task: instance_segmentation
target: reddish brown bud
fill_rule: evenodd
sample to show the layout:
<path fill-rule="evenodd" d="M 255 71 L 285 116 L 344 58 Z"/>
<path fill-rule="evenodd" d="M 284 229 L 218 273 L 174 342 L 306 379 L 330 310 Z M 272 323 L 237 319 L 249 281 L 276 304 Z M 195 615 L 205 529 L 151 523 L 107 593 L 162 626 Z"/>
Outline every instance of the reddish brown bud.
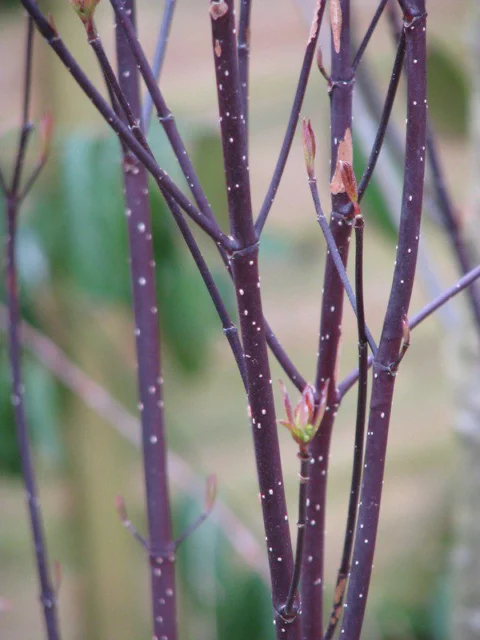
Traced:
<path fill-rule="evenodd" d="M 408 347 L 410 344 L 410 327 L 408 318 L 406 314 L 404 314 L 402 318 L 402 329 L 404 345 Z"/>
<path fill-rule="evenodd" d="M 47 18 L 48 23 L 52 30 L 54 31 L 55 35 L 58 35 L 58 31 L 52 14 L 50 13 L 48 13 Z"/>
<path fill-rule="evenodd" d="M 117 511 L 122 522 L 123 523 L 128 522 L 128 518 L 124 500 L 122 496 L 118 495 L 115 500 L 116 508 Z"/>
<path fill-rule="evenodd" d="M 314 166 L 315 162 L 316 146 L 314 133 L 311 124 L 310 119 L 304 119 L 302 121 L 302 130 L 304 153 L 306 166 L 309 179 L 313 180 L 315 176 L 315 171 Z"/>
<path fill-rule="evenodd" d="M 50 151 L 51 147 L 51 143 L 53 138 L 54 122 L 53 117 L 51 112 L 45 113 L 40 122 L 41 151 L 41 158 L 43 162 L 48 155 Z"/>
<path fill-rule="evenodd" d="M 356 180 L 352 165 L 351 163 L 340 160 L 339 165 L 340 173 L 345 191 L 353 205 L 356 217 L 360 215 L 360 208 L 358 202 L 358 189 Z"/>

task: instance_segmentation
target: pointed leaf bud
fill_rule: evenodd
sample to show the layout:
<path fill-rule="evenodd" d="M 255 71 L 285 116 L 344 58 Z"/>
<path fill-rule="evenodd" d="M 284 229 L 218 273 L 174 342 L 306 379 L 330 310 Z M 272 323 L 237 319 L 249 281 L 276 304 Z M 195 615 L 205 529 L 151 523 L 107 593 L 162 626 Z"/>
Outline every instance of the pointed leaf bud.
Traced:
<path fill-rule="evenodd" d="M 117 511 L 122 522 L 123 523 L 128 522 L 128 518 L 124 500 L 122 496 L 118 495 L 115 500 L 116 508 Z"/>
<path fill-rule="evenodd" d="M 217 491 L 217 478 L 215 474 L 212 474 L 207 477 L 206 487 L 205 508 L 206 511 L 211 511 L 214 505 L 216 499 Z"/>
<path fill-rule="evenodd" d="M 93 19 L 95 10 L 100 1 L 101 0 L 70 0 L 70 2 L 80 19 L 91 35 L 93 27 Z"/>
<path fill-rule="evenodd" d="M 48 23 L 55 35 L 58 36 L 58 30 L 57 30 L 53 15 L 50 13 L 48 13 L 47 18 Z"/>
<path fill-rule="evenodd" d="M 285 411 L 287 418 L 287 420 L 291 423 L 295 422 L 294 421 L 293 411 L 292 406 L 288 392 L 282 380 L 278 380 L 280 385 L 283 397 Z"/>
<path fill-rule="evenodd" d="M 410 345 L 410 327 L 408 318 L 406 314 L 404 314 L 402 318 L 402 329 L 404 345 L 407 347 Z"/>
<path fill-rule="evenodd" d="M 54 122 L 53 117 L 51 112 L 47 112 L 42 118 L 40 122 L 41 151 L 41 160 L 45 162 L 45 160 L 49 154 L 51 148 L 51 144 L 53 137 Z"/>
<path fill-rule="evenodd" d="M 305 160 L 308 176 L 311 181 L 315 178 L 315 171 L 314 167 L 316 150 L 315 136 L 311 124 L 310 119 L 304 119 L 302 121 L 302 131 Z"/>
<path fill-rule="evenodd" d="M 354 207 L 355 215 L 360 215 L 360 209 L 358 203 L 358 189 L 352 163 L 341 160 L 340 159 L 339 164 L 340 173 L 345 191 L 350 199 Z"/>

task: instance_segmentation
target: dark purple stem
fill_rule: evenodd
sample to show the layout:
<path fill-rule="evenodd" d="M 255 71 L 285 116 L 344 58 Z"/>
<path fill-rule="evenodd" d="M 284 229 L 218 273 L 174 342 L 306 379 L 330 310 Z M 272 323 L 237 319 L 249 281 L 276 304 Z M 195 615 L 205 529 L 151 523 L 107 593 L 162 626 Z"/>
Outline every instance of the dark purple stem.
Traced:
<path fill-rule="evenodd" d="M 356 216 L 354 223 L 356 240 L 355 273 L 356 290 L 358 306 L 357 320 L 358 342 L 359 376 L 359 387 L 358 391 L 354 449 L 352 474 L 346 525 L 342 556 L 338 572 L 332 610 L 327 629 L 324 636 L 324 640 L 332 640 L 340 617 L 351 560 L 362 473 L 367 402 L 368 372 L 368 358 L 363 289 L 363 241 L 364 221 L 362 216 Z"/>
<path fill-rule="evenodd" d="M 144 470 L 149 534 L 148 543 L 151 586 L 152 626 L 154 637 L 176 640 L 177 634 L 174 550 L 166 459 L 166 445 L 163 403 L 163 381 L 160 362 L 160 342 L 155 275 L 155 265 L 152 238 L 147 171 L 129 151 L 123 153 L 123 164 L 133 297 L 136 349 L 138 368 L 138 386 L 141 416 Z M 119 83 L 136 119 L 140 119 L 141 109 L 137 67 L 123 32 L 117 25 L 116 33 Z M 124 0 L 133 22 L 135 18 L 135 0 Z"/>
<path fill-rule="evenodd" d="M 355 72 L 359 64 L 367 47 L 374 32 L 381 17 L 386 5 L 389 0 L 381 0 L 374 15 L 372 19 L 365 35 L 353 60 L 352 64 L 352 68 Z"/>
<path fill-rule="evenodd" d="M 213 239 L 229 250 L 233 247 L 228 237 L 218 229 L 218 225 L 201 213 L 194 206 L 165 172 L 158 165 L 155 160 L 142 146 L 129 129 L 114 112 L 90 81 L 69 51 L 61 39 L 38 8 L 34 0 L 20 0 L 35 22 L 40 32 L 57 55 L 80 87 L 91 101 L 108 124 L 150 173 L 160 188 L 164 188 L 176 201 L 187 214 Z"/>
<path fill-rule="evenodd" d="M 299 638 L 298 617 L 287 623 L 279 614 L 287 599 L 293 570 L 293 562 L 274 405 L 263 316 L 258 264 L 258 245 L 252 215 L 246 139 L 246 129 L 241 96 L 237 57 L 233 0 L 226 2 L 210 2 L 210 9 L 214 58 L 230 221 L 230 231 L 240 248 L 231 255 L 232 268 L 245 356 L 249 405 L 266 539 L 268 550 L 273 605 L 276 612 L 276 637 L 292 640 Z"/>
<path fill-rule="evenodd" d="M 21 462 L 22 472 L 26 493 L 38 575 L 40 586 L 40 598 L 43 609 L 46 632 L 48 640 L 59 640 L 60 636 L 57 617 L 56 595 L 51 580 L 39 497 L 33 464 L 32 455 L 24 404 L 24 393 L 21 366 L 21 342 L 19 332 L 20 317 L 17 276 L 16 257 L 16 229 L 18 213 L 18 202 L 15 194 L 6 194 L 7 216 L 6 265 L 9 329 L 9 355 L 12 380 L 12 400 L 17 430 L 17 437 Z"/>
<path fill-rule="evenodd" d="M 327 255 L 325 270 L 316 379 L 317 394 L 328 379 L 329 385 L 326 411 L 318 432 L 310 448 L 313 461 L 308 488 L 308 517 L 310 525 L 307 530 L 302 586 L 302 640 L 323 637 L 323 625 L 324 553 L 327 475 L 331 434 L 338 406 L 336 384 L 336 375 L 343 310 L 344 292 L 342 283 L 331 255 Z M 353 75 L 350 62 L 350 0 L 340 0 L 339 5 L 342 15 L 342 24 L 336 38 L 332 37 L 332 64 L 331 75 L 333 86 L 330 94 L 331 104 L 331 178 L 336 173 L 338 148 L 341 143 L 348 145 L 351 140 Z M 347 263 L 351 226 L 341 213 L 350 202 L 346 193 L 332 193 L 332 209 L 330 228 L 343 263 Z"/>
<path fill-rule="evenodd" d="M 427 106 L 426 85 L 426 20 L 424 0 L 411 0 L 405 3 L 406 66 L 407 70 L 407 127 L 404 183 L 396 265 L 394 271 L 393 282 L 377 356 L 373 366 L 374 377 L 371 400 L 364 470 L 353 557 L 341 636 L 347 640 L 359 640 L 361 633 L 370 583 L 374 553 L 378 527 L 388 433 L 395 381 L 390 367 L 397 359 L 403 337 L 402 318 L 407 314 L 414 282 L 422 206 L 425 163 Z"/>
<path fill-rule="evenodd" d="M 280 184 L 293 141 L 308 82 L 324 11 L 325 10 L 326 0 L 319 0 L 315 12 L 309 37 L 306 48 L 295 95 L 285 135 L 272 179 L 263 202 L 261 209 L 255 224 L 256 233 L 260 235 L 266 222 L 269 213 L 274 201 L 278 188 Z"/>

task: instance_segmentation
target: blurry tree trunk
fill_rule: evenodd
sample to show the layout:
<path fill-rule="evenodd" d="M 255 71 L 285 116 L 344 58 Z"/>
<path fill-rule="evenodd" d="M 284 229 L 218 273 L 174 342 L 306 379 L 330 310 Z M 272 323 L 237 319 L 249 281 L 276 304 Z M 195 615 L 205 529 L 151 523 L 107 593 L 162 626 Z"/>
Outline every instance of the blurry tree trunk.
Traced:
<path fill-rule="evenodd" d="M 457 484 L 454 496 L 455 504 L 455 543 L 453 560 L 454 580 L 454 599 L 452 640 L 480 640 L 480 336 L 465 305 L 466 320 L 469 324 L 467 330 L 462 330 L 458 343 L 458 370 L 456 396 L 457 412 L 455 422 L 458 438 Z M 478 178 L 480 174 L 480 42 L 477 35 L 480 24 L 480 2 L 472 0 L 470 7 L 471 14 L 469 40 L 471 51 L 471 120 L 472 160 L 473 168 L 465 181 L 473 187 L 471 206 L 472 213 L 469 217 L 467 234 L 473 241 L 475 262 L 480 262 L 480 231 L 478 227 L 480 204 L 480 184 Z"/>

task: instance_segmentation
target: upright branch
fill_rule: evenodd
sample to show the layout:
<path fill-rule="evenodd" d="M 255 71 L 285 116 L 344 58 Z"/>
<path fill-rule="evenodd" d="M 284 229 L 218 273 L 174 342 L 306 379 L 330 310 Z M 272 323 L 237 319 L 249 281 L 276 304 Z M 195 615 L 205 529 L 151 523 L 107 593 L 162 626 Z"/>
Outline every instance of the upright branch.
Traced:
<path fill-rule="evenodd" d="M 375 30 L 384 10 L 386 5 L 389 0 L 380 0 L 379 4 L 371 21 L 363 39 L 362 40 L 358 50 L 354 57 L 352 64 L 353 70 L 356 70 L 361 60 L 366 49 Z"/>
<path fill-rule="evenodd" d="M 326 0 L 317 0 L 315 11 L 302 65 L 295 95 L 280 153 L 275 167 L 273 176 L 266 194 L 259 214 L 255 224 L 256 233 L 260 235 L 265 224 L 280 184 L 293 141 L 308 82 L 325 8 Z"/>
<path fill-rule="evenodd" d="M 368 358 L 363 289 L 363 243 L 364 221 L 358 203 L 358 191 L 352 165 L 341 163 L 342 180 L 355 210 L 354 228 L 355 232 L 355 286 L 357 298 L 357 319 L 359 376 L 352 475 L 346 526 L 341 560 L 337 576 L 332 609 L 324 640 L 332 640 L 341 614 L 351 560 L 362 472 L 367 402 L 368 370 Z"/>
<path fill-rule="evenodd" d="M 153 248 L 147 172 L 136 156 L 127 150 L 123 151 L 123 168 L 130 256 L 130 264 L 133 298 L 136 350 L 138 366 L 138 388 L 141 417 L 144 470 L 148 523 L 148 548 L 151 589 L 152 623 L 153 635 L 158 638 L 165 637 L 174 640 L 177 636 L 174 544 L 172 533 L 168 480 L 166 463 L 167 459 L 164 416 L 163 383 L 160 360 L 160 346 L 159 323 L 156 293 L 155 263 Z M 117 26 L 116 33 L 119 83 L 136 119 L 140 119 L 141 111 L 138 72 L 135 59 L 132 55 L 123 31 Z M 135 25 L 135 0 L 125 0 L 125 7 Z"/>
<path fill-rule="evenodd" d="M 244 350 L 247 379 L 249 408 L 254 444 L 265 532 L 269 556 L 273 606 L 276 612 L 276 638 L 297 639 L 299 631 L 298 617 L 287 621 L 280 616 L 288 595 L 293 567 L 292 551 L 283 481 L 272 386 L 271 381 L 261 297 L 258 261 L 258 244 L 253 222 L 247 152 L 247 139 L 237 59 L 233 0 L 215 2 L 210 0 L 213 51 L 220 119 L 231 234 L 238 248 L 230 255 Z"/>
<path fill-rule="evenodd" d="M 32 73 L 33 41 L 33 21 L 28 17 L 27 28 L 25 75 L 22 115 L 19 141 L 11 183 L 8 185 L 2 176 L 2 193 L 6 207 L 6 231 L 5 264 L 8 314 L 9 358 L 12 389 L 11 401 L 13 406 L 22 473 L 25 488 L 40 591 L 40 599 L 43 611 L 45 629 L 48 640 L 60 640 L 55 587 L 51 578 L 42 515 L 25 408 L 22 369 L 20 325 L 21 320 L 19 297 L 16 246 L 17 231 L 22 191 L 21 186 L 23 171 L 23 164 L 32 127 L 29 119 Z M 47 157 L 49 140 L 45 139 L 40 160 L 42 167 Z M 31 176 L 26 180 L 30 188 L 34 181 Z M 39 170 L 33 173 L 37 178 Z"/>
<path fill-rule="evenodd" d="M 326 259 L 320 328 L 316 380 L 317 394 L 326 380 L 330 380 L 326 411 L 318 432 L 310 447 L 313 463 L 310 472 L 311 481 L 308 486 L 308 517 L 310 525 L 307 529 L 302 588 L 303 609 L 302 624 L 302 636 L 304 640 L 321 637 L 323 633 L 323 615 L 325 512 L 328 462 L 331 434 L 337 410 L 337 367 L 343 310 L 344 293 L 341 279 L 331 253 Z M 342 213 L 349 202 L 340 174 L 340 161 L 353 161 L 352 135 L 352 95 L 354 76 L 351 66 L 350 0 L 331 0 L 330 9 L 332 62 L 331 67 L 330 105 L 331 117 L 331 181 L 330 185 L 332 211 L 330 219 L 330 228 L 342 261 L 346 266 L 351 232 L 351 218 Z"/>
<path fill-rule="evenodd" d="M 426 17 L 424 0 L 405 0 L 402 4 L 404 11 L 404 28 L 406 41 L 407 97 L 407 124 L 403 195 L 397 254 L 392 286 L 378 351 L 373 366 L 373 380 L 363 478 L 351 571 L 341 636 L 347 640 L 359 640 L 363 623 L 371 576 L 378 527 L 388 433 L 395 381 L 395 371 L 391 367 L 398 359 L 404 335 L 403 320 L 408 311 L 414 280 L 422 209 L 426 143 L 427 98 L 426 93 Z"/>

